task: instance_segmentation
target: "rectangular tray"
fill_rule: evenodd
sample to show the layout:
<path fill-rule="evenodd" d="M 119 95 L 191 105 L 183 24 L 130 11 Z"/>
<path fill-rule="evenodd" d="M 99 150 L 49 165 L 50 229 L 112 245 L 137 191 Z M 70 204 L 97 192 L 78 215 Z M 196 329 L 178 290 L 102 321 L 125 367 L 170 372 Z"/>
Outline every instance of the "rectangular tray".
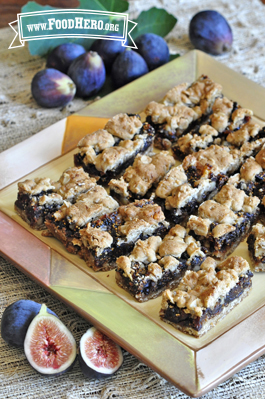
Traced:
<path fill-rule="evenodd" d="M 194 50 L 88 106 L 79 113 L 54 124 L 31 138 L 0 154 L 0 169 L 8 172 L 0 178 L 0 253 L 31 278 L 35 280 L 112 338 L 119 344 L 184 392 L 193 397 L 201 396 L 229 377 L 265 352 L 265 338 L 263 332 L 265 325 L 265 296 L 263 288 L 265 283 L 265 273 L 254 274 L 252 293 L 211 331 L 199 339 L 184 334 L 158 319 L 161 297 L 146 303 L 139 303 L 115 284 L 114 271 L 95 273 L 77 256 L 69 254 L 61 244 L 53 238 L 46 238 L 32 229 L 15 214 L 13 206 L 17 193 L 17 181 L 25 177 L 48 176 L 57 180 L 62 171 L 73 164 L 73 149 L 80 138 L 86 134 L 104 126 L 108 118 L 120 112 L 141 112 L 148 102 L 154 100 L 159 101 L 170 88 L 179 83 L 193 81 L 202 74 L 207 74 L 212 79 L 222 84 L 226 96 L 253 110 L 260 123 L 265 119 L 265 89 L 243 77 L 200 51 Z M 234 253 L 248 259 L 247 246 L 243 242 Z"/>

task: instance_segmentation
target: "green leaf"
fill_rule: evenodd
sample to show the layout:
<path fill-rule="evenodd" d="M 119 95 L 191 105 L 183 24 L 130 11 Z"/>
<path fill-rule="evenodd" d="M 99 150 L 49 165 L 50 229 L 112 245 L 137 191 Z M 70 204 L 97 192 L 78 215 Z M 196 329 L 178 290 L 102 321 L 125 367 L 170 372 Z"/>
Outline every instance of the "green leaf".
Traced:
<path fill-rule="evenodd" d="M 158 35 L 164 37 L 169 33 L 176 24 L 177 20 L 173 15 L 169 14 L 166 10 L 153 7 L 147 11 L 143 11 L 138 17 L 135 21 L 138 24 L 134 30 L 133 29 L 132 35 L 133 39 L 137 38 L 140 35 L 147 33 L 153 33 Z"/>
<path fill-rule="evenodd" d="M 181 54 L 170 54 L 169 61 L 171 61 L 181 56 L 179 55 Z"/>
<path fill-rule="evenodd" d="M 123 0 L 79 0 L 80 4 L 78 8 L 82 9 L 97 10 L 107 11 L 114 12 L 119 12 L 123 13 L 128 10 L 129 4 L 127 1 Z"/>

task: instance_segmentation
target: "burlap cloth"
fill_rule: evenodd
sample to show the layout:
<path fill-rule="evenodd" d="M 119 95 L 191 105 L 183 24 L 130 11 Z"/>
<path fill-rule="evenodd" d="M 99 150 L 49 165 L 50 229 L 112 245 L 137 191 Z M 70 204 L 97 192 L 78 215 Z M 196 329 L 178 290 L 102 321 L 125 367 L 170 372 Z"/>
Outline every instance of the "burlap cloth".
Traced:
<path fill-rule="evenodd" d="M 77 363 L 72 371 L 61 376 L 45 378 L 33 371 L 24 357 L 23 350 L 10 347 L 0 337 L 0 398 L 26 398 L 30 399 L 53 398 L 69 399 L 82 398 L 184 398 L 188 397 L 128 353 L 124 353 L 124 365 L 114 376 L 102 381 L 85 379 Z M 130 1 L 131 14 L 134 18 L 142 10 L 155 6 L 165 8 L 178 18 L 178 23 L 168 37 L 168 41 L 173 52 L 183 54 L 192 49 L 187 32 L 190 18 L 201 9 L 214 9 L 225 15 L 233 28 L 234 40 L 232 53 L 217 58 L 217 59 L 265 87 L 265 32 L 264 23 L 265 7 L 260 0 L 230 1 L 221 0 L 211 1 L 182 0 Z M 1 84 L 0 99 L 0 130 L 2 151 L 27 138 L 60 119 L 84 107 L 88 103 L 77 98 L 65 108 L 50 110 L 39 108 L 31 97 L 30 84 L 35 73 L 45 65 L 45 59 L 30 56 L 26 48 L 7 49 L 13 38 L 13 33 L 10 28 L 0 30 L 0 80 Z M 87 322 L 66 307 L 21 273 L 7 261 L 0 259 L 0 317 L 7 305 L 19 299 L 26 298 L 45 303 L 54 311 L 73 333 L 77 342 L 89 326 Z M 260 399 L 265 397 L 265 356 L 264 355 L 202 398 L 209 399 L 229 398 L 234 399 L 245 398 Z"/>

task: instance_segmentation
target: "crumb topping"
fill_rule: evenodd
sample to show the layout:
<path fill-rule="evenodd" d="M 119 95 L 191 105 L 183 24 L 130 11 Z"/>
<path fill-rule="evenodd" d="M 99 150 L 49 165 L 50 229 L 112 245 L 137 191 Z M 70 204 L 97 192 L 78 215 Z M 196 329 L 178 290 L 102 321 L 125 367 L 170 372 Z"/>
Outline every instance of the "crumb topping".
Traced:
<path fill-rule="evenodd" d="M 158 183 L 161 179 L 168 171 L 170 167 L 174 165 L 175 161 L 168 151 L 163 151 L 159 153 L 152 156 L 142 155 L 138 154 L 135 159 L 133 165 L 127 168 L 121 180 L 121 186 L 123 186 L 126 181 L 128 183 L 126 189 L 129 189 L 133 193 L 141 196 L 145 195 L 148 190 L 153 186 L 151 185 Z M 114 181 L 114 187 L 118 185 L 114 179 Z M 109 185 L 112 190 L 112 180 Z"/>
<path fill-rule="evenodd" d="M 119 207 L 118 212 L 120 214 L 124 221 L 132 221 L 136 219 L 141 219 L 145 221 L 150 224 L 157 224 L 165 220 L 165 217 L 160 206 L 154 203 L 147 203 L 143 200 L 139 200 L 129 204 L 125 205 Z"/>
<path fill-rule="evenodd" d="M 61 195 L 64 200 L 70 200 L 74 198 L 78 195 L 87 191 L 96 185 L 96 179 L 91 177 L 84 171 L 82 167 L 72 167 L 64 171 L 58 182 L 57 193 Z"/>
<path fill-rule="evenodd" d="M 190 314 L 195 317 L 200 317 L 203 315 L 203 311 L 207 308 L 213 309 L 218 301 L 222 304 L 226 296 L 229 292 L 237 283 L 240 277 L 245 275 L 249 269 L 249 265 L 247 261 L 240 257 L 234 256 L 221 263 L 218 265 L 212 258 L 208 258 L 202 263 L 201 268 L 198 272 L 192 271 L 186 271 L 186 272 L 178 287 L 174 291 L 167 290 L 163 293 L 162 300 L 162 309 L 166 310 L 170 303 L 175 304 L 180 308 L 184 309 L 185 313 Z"/>
<path fill-rule="evenodd" d="M 87 193 L 80 195 L 77 202 L 69 206 L 69 203 L 64 204 L 58 211 L 54 213 L 54 220 L 59 221 L 65 219 L 68 221 L 69 225 L 73 225 L 76 227 L 81 227 L 87 224 L 88 222 L 101 216 L 104 214 L 110 213 L 114 211 L 118 208 L 119 204 L 110 196 L 102 186 L 97 186 L 93 188 Z"/>
<path fill-rule="evenodd" d="M 253 234 L 255 238 L 254 245 L 254 256 L 257 258 L 263 258 L 265 255 L 265 228 L 262 224 L 258 223 L 252 227 L 252 228 L 251 234 Z"/>
<path fill-rule="evenodd" d="M 110 134 L 107 130 L 101 129 L 100 129 L 96 131 L 83 137 L 79 142 L 78 145 L 81 151 L 81 153 L 86 153 L 86 152 L 90 147 L 96 153 L 100 152 L 106 148 L 113 146 L 115 143 L 115 141 L 112 134 Z"/>
<path fill-rule="evenodd" d="M 125 181 L 123 176 L 119 179 L 111 179 L 109 183 L 109 186 L 111 190 L 112 190 L 119 195 L 123 197 L 128 198 L 130 197 L 130 194 L 128 190 L 129 186 L 129 184 Z"/>
<path fill-rule="evenodd" d="M 168 91 L 162 101 L 164 105 L 169 106 L 173 106 L 180 103 L 185 103 L 187 98 L 183 93 L 187 88 L 188 87 L 188 83 L 183 83 L 174 87 Z"/>
<path fill-rule="evenodd" d="M 232 171 L 238 168 L 240 164 L 240 154 L 239 150 L 229 150 L 229 148 L 216 145 L 213 145 L 206 149 L 200 150 L 196 153 L 186 156 L 182 164 L 184 169 L 187 170 L 191 166 L 196 165 L 197 169 L 207 165 L 211 167 L 211 172 L 216 174 L 220 173 L 224 173 Z"/>
<path fill-rule="evenodd" d="M 228 124 L 230 114 L 231 114 L 233 107 L 233 102 L 228 99 L 225 97 L 220 98 L 220 97 L 215 100 L 215 101 L 212 108 L 213 112 L 213 113 L 210 117 L 212 127 L 218 131 L 219 132 L 223 132 L 226 128 Z"/>
<path fill-rule="evenodd" d="M 241 179 L 247 181 L 245 182 L 253 181 L 255 180 L 255 176 L 260 173 L 262 172 L 262 168 L 259 164 L 253 157 L 249 157 L 242 166 L 240 170 L 240 177 Z"/>
<path fill-rule="evenodd" d="M 135 140 L 125 140 L 120 142 L 118 146 L 111 147 L 106 149 L 98 155 L 95 159 L 94 165 L 98 171 L 105 173 L 109 170 L 111 170 L 115 168 L 119 165 L 123 163 L 132 156 L 136 153 L 143 147 L 144 143 L 144 139 L 137 139 Z"/>
<path fill-rule="evenodd" d="M 182 184 L 187 182 L 187 176 L 184 170 L 182 164 L 171 169 L 161 181 L 160 181 L 156 190 L 156 196 L 161 198 L 165 198 L 171 194 L 172 190 L 176 187 L 180 186 Z"/>
<path fill-rule="evenodd" d="M 232 122 L 230 125 L 230 129 L 232 130 L 236 129 L 241 125 L 244 123 L 246 117 L 252 117 L 253 115 L 253 111 L 245 108 L 238 108 L 233 112 L 231 117 L 232 121 Z"/>
<path fill-rule="evenodd" d="M 97 228 L 93 228 L 89 223 L 88 226 L 84 229 L 80 230 L 81 239 L 84 246 L 87 247 L 93 247 L 97 254 L 98 255 L 100 255 L 104 249 L 111 246 L 113 242 L 113 239 L 111 235 L 107 232 Z"/>
<path fill-rule="evenodd" d="M 28 179 L 22 182 L 18 182 L 18 189 L 20 193 L 23 193 L 31 195 L 35 195 L 39 194 L 44 191 L 45 192 L 55 189 L 55 185 L 53 183 L 50 178 L 37 178 L 33 179 Z"/>
<path fill-rule="evenodd" d="M 132 139 L 135 135 L 139 133 L 142 126 L 142 122 L 141 121 L 136 115 L 130 116 L 125 113 L 121 113 L 116 115 L 107 122 L 104 129 L 106 130 L 114 136 L 118 137 L 124 140 L 125 139 Z"/>
<path fill-rule="evenodd" d="M 241 126 L 238 130 L 233 131 L 227 135 L 227 136 L 226 140 L 231 144 L 238 147 L 242 146 L 244 143 L 255 137 L 258 133 L 260 129 L 260 126 L 251 119 L 246 123 Z"/>
<path fill-rule="evenodd" d="M 47 205 L 52 205 L 54 204 L 61 205 L 63 204 L 63 200 L 62 196 L 56 193 L 52 193 L 48 195 L 42 195 L 39 199 L 38 203 L 40 206 Z"/>
<path fill-rule="evenodd" d="M 265 147 L 263 147 L 258 153 L 255 158 L 256 162 L 264 169 L 265 169 Z"/>

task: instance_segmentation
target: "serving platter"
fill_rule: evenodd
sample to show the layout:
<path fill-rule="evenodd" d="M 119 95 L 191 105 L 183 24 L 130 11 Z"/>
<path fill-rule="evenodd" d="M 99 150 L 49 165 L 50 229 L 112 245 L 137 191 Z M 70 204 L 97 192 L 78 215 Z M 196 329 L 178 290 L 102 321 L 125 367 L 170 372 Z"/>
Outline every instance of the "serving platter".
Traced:
<path fill-rule="evenodd" d="M 20 269 L 112 338 L 123 347 L 190 396 L 197 397 L 204 394 L 265 352 L 265 338 L 263 332 L 265 325 L 265 296 L 263 288 L 265 283 L 265 273 L 255 273 L 251 294 L 211 331 L 199 339 L 184 334 L 159 320 L 160 297 L 143 304 L 138 303 L 115 284 L 114 271 L 97 273 L 87 267 L 84 261 L 68 253 L 58 241 L 33 230 L 17 216 L 12 208 L 17 194 L 17 181 L 30 177 L 45 176 L 57 179 L 63 170 L 73 165 L 74 148 L 81 137 L 105 125 L 106 119 L 120 112 L 140 113 L 149 101 L 159 101 L 172 86 L 184 82 L 192 82 L 203 73 L 222 85 L 226 96 L 246 107 L 252 109 L 257 120 L 263 125 L 265 120 L 265 89 L 243 77 L 200 51 L 194 50 L 84 108 L 81 112 L 58 122 L 29 139 L 0 154 L 0 169 L 7 172 L 0 177 L 0 252 Z M 248 259 L 247 246 L 243 242 L 234 253 Z"/>

